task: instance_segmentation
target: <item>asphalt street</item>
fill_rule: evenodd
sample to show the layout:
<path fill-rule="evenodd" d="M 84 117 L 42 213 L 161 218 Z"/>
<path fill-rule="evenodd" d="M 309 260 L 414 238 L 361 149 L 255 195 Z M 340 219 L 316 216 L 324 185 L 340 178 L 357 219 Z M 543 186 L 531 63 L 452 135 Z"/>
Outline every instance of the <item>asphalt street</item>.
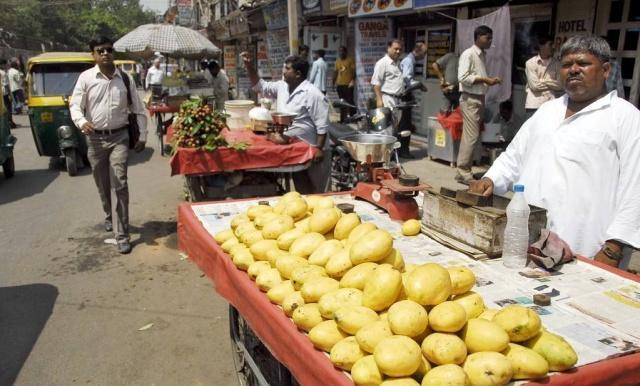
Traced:
<path fill-rule="evenodd" d="M 112 235 L 104 231 L 100 202 L 89 168 L 81 170 L 78 176 L 70 177 L 63 168 L 47 157 L 40 157 L 37 153 L 26 114 L 14 117 L 20 127 L 11 131 L 18 139 L 15 155 L 16 176 L 7 180 L 0 172 L 0 385 L 32 386 L 37 385 L 237 385 L 237 380 L 232 359 L 228 327 L 228 304 L 215 293 L 212 283 L 200 270 L 177 251 L 176 228 L 176 207 L 184 198 L 182 177 L 170 177 L 168 157 L 160 157 L 156 136 L 150 135 L 148 147 L 143 153 L 130 155 L 129 182 L 133 252 L 129 255 L 119 255 L 114 245 L 105 243 Z"/>

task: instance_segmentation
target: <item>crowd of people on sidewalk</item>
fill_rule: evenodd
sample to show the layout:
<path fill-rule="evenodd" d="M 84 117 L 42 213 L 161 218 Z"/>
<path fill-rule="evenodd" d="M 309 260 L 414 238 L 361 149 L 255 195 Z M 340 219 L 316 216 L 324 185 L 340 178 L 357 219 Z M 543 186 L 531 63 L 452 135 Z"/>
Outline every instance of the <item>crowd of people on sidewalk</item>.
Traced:
<path fill-rule="evenodd" d="M 13 128 L 17 127 L 12 115 L 21 114 L 25 105 L 25 95 L 24 91 L 25 83 L 24 67 L 18 58 L 12 58 L 9 60 L 0 60 L 0 77 L 2 90 L 3 100 L 7 110 L 10 127 Z"/>

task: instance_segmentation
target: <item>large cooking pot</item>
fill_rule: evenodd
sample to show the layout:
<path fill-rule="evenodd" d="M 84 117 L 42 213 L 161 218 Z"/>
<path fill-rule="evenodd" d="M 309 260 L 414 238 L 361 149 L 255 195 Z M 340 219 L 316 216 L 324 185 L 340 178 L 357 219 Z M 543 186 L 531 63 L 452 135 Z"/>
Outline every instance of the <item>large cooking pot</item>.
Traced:
<path fill-rule="evenodd" d="M 275 113 L 271 113 L 272 122 L 275 124 L 289 126 L 293 121 L 297 114 L 288 113 L 282 112 L 273 112 Z"/>
<path fill-rule="evenodd" d="M 370 162 L 377 162 L 388 163 L 390 159 L 394 144 L 398 140 L 394 136 L 375 134 L 357 134 L 354 135 L 343 137 L 339 139 L 347 150 L 351 157 L 358 162 L 367 162 L 367 156 L 371 156 Z"/>
<path fill-rule="evenodd" d="M 387 107 L 383 107 L 374 109 L 368 111 L 370 130 L 372 132 L 382 132 L 390 126 L 392 125 L 392 118 L 391 109 Z"/>

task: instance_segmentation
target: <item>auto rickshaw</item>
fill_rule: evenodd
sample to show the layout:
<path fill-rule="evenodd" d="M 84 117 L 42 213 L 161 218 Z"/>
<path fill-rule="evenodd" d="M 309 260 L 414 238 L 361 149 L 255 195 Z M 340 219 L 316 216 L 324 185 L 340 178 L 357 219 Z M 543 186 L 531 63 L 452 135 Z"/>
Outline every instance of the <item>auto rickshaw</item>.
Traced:
<path fill-rule="evenodd" d="M 2 165 L 4 176 L 6 179 L 13 177 L 15 173 L 15 166 L 13 154 L 13 149 L 17 140 L 10 132 L 10 127 L 7 108 L 4 104 L 3 98 L 0 98 L 0 165 Z"/>
<path fill-rule="evenodd" d="M 38 152 L 41 156 L 57 157 L 63 156 L 69 175 L 73 176 L 77 174 L 78 168 L 82 168 L 87 158 L 87 146 L 83 136 L 71 120 L 69 105 L 69 100 L 78 77 L 84 71 L 94 66 L 94 59 L 89 53 L 73 52 L 50 52 L 33 57 L 28 61 L 27 94 L 28 113 L 32 132 Z"/>
<path fill-rule="evenodd" d="M 114 64 L 118 69 L 131 75 L 135 82 L 138 87 L 142 85 L 140 77 L 139 65 L 136 61 L 130 60 L 114 60 Z"/>

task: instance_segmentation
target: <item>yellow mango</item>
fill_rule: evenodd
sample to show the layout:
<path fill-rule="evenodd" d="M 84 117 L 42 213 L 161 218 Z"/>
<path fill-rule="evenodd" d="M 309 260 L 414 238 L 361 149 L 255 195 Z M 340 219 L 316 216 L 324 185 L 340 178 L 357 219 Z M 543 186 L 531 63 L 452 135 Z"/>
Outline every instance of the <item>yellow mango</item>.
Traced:
<path fill-rule="evenodd" d="M 309 228 L 311 232 L 316 232 L 321 234 L 325 234 L 331 231 L 335 226 L 340 218 L 339 211 L 335 208 L 324 208 L 316 209 L 311 216 L 309 220 Z"/>
<path fill-rule="evenodd" d="M 269 262 L 267 261 L 255 261 L 248 266 L 247 272 L 250 279 L 255 281 L 257 277 L 261 272 L 272 268 Z"/>
<path fill-rule="evenodd" d="M 356 227 L 362 223 L 359 217 L 356 213 L 350 213 L 341 217 L 336 224 L 334 230 L 334 238 L 338 240 L 342 240 L 347 239 L 352 230 Z"/>
<path fill-rule="evenodd" d="M 495 315 L 499 310 L 497 309 L 488 309 L 488 308 L 484 310 L 477 318 L 483 319 L 491 321 Z"/>
<path fill-rule="evenodd" d="M 358 330 L 355 336 L 362 349 L 369 353 L 373 353 L 378 343 L 383 339 L 393 335 L 387 320 L 379 320 L 366 325 L 365 325 Z"/>
<path fill-rule="evenodd" d="M 485 307 L 483 298 L 478 294 L 472 291 L 470 291 L 461 295 L 456 295 L 452 300 L 457 303 L 463 307 L 466 311 L 467 319 L 471 319 L 476 318 L 484 311 Z"/>
<path fill-rule="evenodd" d="M 429 361 L 437 365 L 452 364 L 460 365 L 465 361 L 467 354 L 467 349 L 464 342 L 457 335 L 449 333 L 438 333 L 436 332 L 429 335 L 425 338 L 421 346 L 422 352 Z"/>
<path fill-rule="evenodd" d="M 347 337 L 346 333 L 339 329 L 335 321 L 331 320 L 327 320 L 319 323 L 310 330 L 308 336 L 314 346 L 326 352 L 330 352 L 334 345 L 343 339 Z"/>
<path fill-rule="evenodd" d="M 364 357 L 366 354 L 360 347 L 357 342 L 355 337 L 351 336 L 343 339 L 335 344 L 330 351 L 330 359 L 334 366 L 347 371 L 350 371 L 356 361 Z"/>
<path fill-rule="evenodd" d="M 251 246 L 259 241 L 263 240 L 262 232 L 258 230 L 252 230 L 254 231 L 249 231 L 242 233 L 239 237 L 241 242 L 245 244 L 246 246 L 251 247 Z"/>
<path fill-rule="evenodd" d="M 461 332 L 461 337 L 466 345 L 469 352 L 473 353 L 478 352 L 489 351 L 500 352 L 507 348 L 509 341 L 509 336 L 499 325 L 494 322 L 481 319 L 469 319 Z"/>
<path fill-rule="evenodd" d="M 383 381 L 383 375 L 377 366 L 373 355 L 368 355 L 355 362 L 351 369 L 351 376 L 356 386 L 379 386 Z"/>
<path fill-rule="evenodd" d="M 509 343 L 509 346 L 503 353 L 511 364 L 513 372 L 512 379 L 531 379 L 540 378 L 546 376 L 549 370 L 549 365 L 545 358 L 533 350 L 514 343 Z"/>
<path fill-rule="evenodd" d="M 287 252 L 279 249 L 272 249 L 267 251 L 266 256 L 266 261 L 268 261 L 273 268 L 276 268 L 276 262 L 279 257 L 283 255 L 288 254 Z"/>
<path fill-rule="evenodd" d="M 229 229 L 219 232 L 214 235 L 214 239 L 218 245 L 220 245 L 231 238 L 235 238 L 235 236 L 233 232 L 233 230 Z"/>
<path fill-rule="evenodd" d="M 297 221 L 301 219 L 306 216 L 307 212 L 308 206 L 305 200 L 300 198 L 301 199 L 294 199 L 290 201 L 286 204 L 282 213 L 292 217 L 293 219 Z"/>
<path fill-rule="evenodd" d="M 400 378 L 389 378 L 384 380 L 380 385 L 381 386 L 420 386 L 420 385 L 417 381 L 410 377 L 402 377 Z"/>
<path fill-rule="evenodd" d="M 427 312 L 423 306 L 410 300 L 404 300 L 392 304 L 388 311 L 388 319 L 392 332 L 397 335 L 402 335 L 410 337 L 414 337 L 419 335 L 424 332 L 428 325 L 428 320 L 429 320 Z"/>
<path fill-rule="evenodd" d="M 262 239 L 257 241 L 250 246 L 250 250 L 256 260 L 267 260 L 267 252 L 274 249 L 278 250 L 278 246 L 276 240 L 266 240 Z"/>
<path fill-rule="evenodd" d="M 314 303 L 309 304 L 305 303 L 297 306 L 292 313 L 292 318 L 295 325 L 300 329 L 308 332 L 314 327 L 324 320 L 320 314 L 318 304 Z"/>
<path fill-rule="evenodd" d="M 277 239 L 278 247 L 283 250 L 288 251 L 291 245 L 296 239 L 300 237 L 306 233 L 303 229 L 295 228 L 281 234 Z"/>
<path fill-rule="evenodd" d="M 413 219 L 409 219 L 403 223 L 401 227 L 401 231 L 404 236 L 414 236 L 419 234 L 421 230 L 421 224 L 419 220 Z"/>
<path fill-rule="evenodd" d="M 352 262 L 349 256 L 349 251 L 345 249 L 341 249 L 335 253 L 330 257 L 325 265 L 325 269 L 328 275 L 333 278 L 339 279 L 349 270 L 353 267 Z"/>
<path fill-rule="evenodd" d="M 438 264 L 432 263 L 428 263 L 417 267 L 407 276 L 404 288 L 408 298 L 422 305 L 436 305 L 447 300 L 451 293 L 451 282 L 448 271 Z"/>
<path fill-rule="evenodd" d="M 254 222 L 248 221 L 246 222 L 241 223 L 235 228 L 234 233 L 239 239 L 242 234 L 243 234 L 250 231 L 253 231 L 258 230 L 257 229 L 253 223 Z"/>
<path fill-rule="evenodd" d="M 341 277 L 340 282 L 340 287 L 347 288 L 356 288 L 361 290 L 363 289 L 369 275 L 379 264 L 370 262 L 368 263 L 363 263 L 355 266 L 350 269 Z"/>
<path fill-rule="evenodd" d="M 338 309 L 334 313 L 334 319 L 339 327 L 344 331 L 354 336 L 362 327 L 378 320 L 379 318 L 378 314 L 369 308 L 357 305 L 358 306 L 344 306 Z"/>
<path fill-rule="evenodd" d="M 574 366 L 578 362 L 578 357 L 575 351 L 569 343 L 562 337 L 545 330 L 544 330 L 528 341 L 523 342 L 523 345 L 533 350 L 545 358 L 549 365 L 549 370 L 554 371 L 564 371 Z"/>
<path fill-rule="evenodd" d="M 325 294 L 331 291 L 339 288 L 339 282 L 334 279 L 326 277 L 317 277 L 309 280 L 305 282 L 302 286 L 300 290 L 302 296 L 306 303 L 311 303 L 318 302 L 321 297 Z"/>
<path fill-rule="evenodd" d="M 377 366 L 383 374 L 393 377 L 406 377 L 411 375 L 420 367 L 422 354 L 420 346 L 409 337 L 399 335 L 396 335 L 382 339 L 374 349 L 374 358 Z"/>
<path fill-rule="evenodd" d="M 294 223 L 293 219 L 289 216 L 283 215 L 276 215 L 276 217 L 272 218 L 263 225 L 262 230 L 262 234 L 265 239 L 269 239 L 276 240 L 283 234 L 288 231 L 292 230 L 294 227 Z"/>
<path fill-rule="evenodd" d="M 307 260 L 301 257 L 290 254 L 285 254 L 277 257 L 275 266 L 278 270 L 283 278 L 287 279 L 291 279 L 291 274 L 295 268 L 308 265 Z"/>
<path fill-rule="evenodd" d="M 331 256 L 343 249 L 342 244 L 337 240 L 327 240 L 318 246 L 318 248 L 309 256 L 308 260 L 309 264 L 312 264 L 324 267 Z"/>
<path fill-rule="evenodd" d="M 282 282 L 282 279 L 277 269 L 271 268 L 260 273 L 256 278 L 256 284 L 261 291 L 266 292 L 276 285 Z"/>
<path fill-rule="evenodd" d="M 247 215 L 246 213 L 242 213 L 233 217 L 230 224 L 231 228 L 231 229 L 235 230 L 239 225 L 246 222 L 250 222 L 251 220 Z"/>
<path fill-rule="evenodd" d="M 311 279 L 318 277 L 328 277 L 323 267 L 312 265 L 308 265 L 306 266 L 300 266 L 294 269 L 291 273 L 290 277 L 296 290 L 300 290 L 305 282 Z"/>
<path fill-rule="evenodd" d="M 391 252 L 393 245 L 393 239 L 389 233 L 383 230 L 376 229 L 368 233 L 353 244 L 349 250 L 349 256 L 354 266 L 365 262 L 376 262 L 383 259 Z"/>
<path fill-rule="evenodd" d="M 248 209 L 246 213 L 249 218 L 249 219 L 253 220 L 258 216 L 265 213 L 269 212 L 273 212 L 273 208 L 271 206 L 267 205 L 255 205 L 248 208 Z"/>
<path fill-rule="evenodd" d="M 335 207 L 335 203 L 332 197 L 326 196 L 320 196 L 317 200 L 314 207 L 314 211 L 321 209 L 327 208 L 331 208 Z"/>
<path fill-rule="evenodd" d="M 266 223 L 283 215 L 275 213 L 272 211 L 268 211 L 270 212 L 261 213 L 257 215 L 253 222 L 257 229 L 262 230 Z M 286 217 L 288 216 L 284 216 L 282 217 Z"/>
<path fill-rule="evenodd" d="M 247 270 L 251 264 L 255 262 L 253 256 L 249 250 L 241 250 L 234 255 L 232 261 L 236 267 L 242 270 Z"/>
<path fill-rule="evenodd" d="M 290 280 L 287 280 L 277 284 L 267 291 L 267 296 L 272 303 L 276 304 L 281 305 L 286 297 L 287 296 L 295 292 L 295 290 Z"/>
<path fill-rule="evenodd" d="M 362 223 L 353 228 L 349 235 L 347 239 L 346 245 L 352 245 L 361 238 L 368 233 L 372 231 L 377 229 L 376 225 L 372 223 Z"/>
<path fill-rule="evenodd" d="M 349 306 L 360 306 L 362 302 L 362 291 L 351 288 L 340 288 L 331 291 L 321 296 L 318 302 L 321 314 L 326 319 L 333 319 L 335 311 L 342 307 Z"/>
<path fill-rule="evenodd" d="M 304 300 L 301 295 L 300 291 L 296 291 L 284 297 L 282 304 L 283 310 L 288 317 L 292 317 L 293 312 L 301 305 L 305 304 Z"/>
<path fill-rule="evenodd" d="M 513 342 L 522 342 L 532 338 L 538 334 L 541 331 L 542 327 L 541 319 L 535 311 L 530 308 L 519 305 L 508 305 L 498 311 L 491 320 L 501 326 L 509 335 L 510 340 Z"/>
<path fill-rule="evenodd" d="M 240 241 L 236 238 L 235 237 L 227 240 L 221 245 L 221 247 L 223 251 L 228 253 L 233 246 L 240 244 Z"/>
<path fill-rule="evenodd" d="M 469 268 L 462 266 L 454 266 L 452 267 L 448 267 L 447 270 L 450 276 L 452 285 L 452 289 L 451 293 L 454 295 L 458 295 L 463 294 L 469 291 L 474 286 L 476 281 L 474 273 Z"/>
<path fill-rule="evenodd" d="M 295 240 L 291 245 L 289 249 L 289 253 L 302 257 L 307 257 L 311 255 L 324 241 L 326 241 L 323 235 L 319 233 L 311 232 L 313 233 L 306 233 Z"/>
<path fill-rule="evenodd" d="M 368 307 L 375 311 L 380 311 L 385 309 L 394 303 L 400 292 L 402 285 L 401 273 L 394 269 L 389 265 L 385 264 L 383 265 L 378 265 L 370 274 L 364 288 L 363 293 L 362 304 L 366 307 Z"/>
<path fill-rule="evenodd" d="M 378 261 L 378 264 L 388 264 L 392 266 L 398 271 L 403 272 L 405 264 L 404 259 L 401 253 L 396 249 L 392 248 L 391 252 L 386 256 L 382 260 Z"/>
<path fill-rule="evenodd" d="M 422 354 L 421 363 L 419 367 L 413 375 L 412 373 L 412 378 L 413 378 L 418 381 L 421 381 L 424 377 L 431 369 L 431 365 L 424 356 Z"/>
<path fill-rule="evenodd" d="M 429 323 L 432 330 L 439 332 L 457 332 L 463 328 L 467 320 L 465 309 L 458 303 L 451 301 L 446 301 L 433 307 L 429 313 Z"/>
<path fill-rule="evenodd" d="M 468 356 L 463 365 L 463 370 L 467 375 L 472 386 L 499 386 L 506 385 L 513 375 L 511 364 L 503 354 L 496 352 L 476 352 Z"/>
<path fill-rule="evenodd" d="M 421 386 L 470 386 L 470 382 L 462 367 L 454 364 L 447 364 L 432 368 L 424 377 L 422 380 Z"/>

